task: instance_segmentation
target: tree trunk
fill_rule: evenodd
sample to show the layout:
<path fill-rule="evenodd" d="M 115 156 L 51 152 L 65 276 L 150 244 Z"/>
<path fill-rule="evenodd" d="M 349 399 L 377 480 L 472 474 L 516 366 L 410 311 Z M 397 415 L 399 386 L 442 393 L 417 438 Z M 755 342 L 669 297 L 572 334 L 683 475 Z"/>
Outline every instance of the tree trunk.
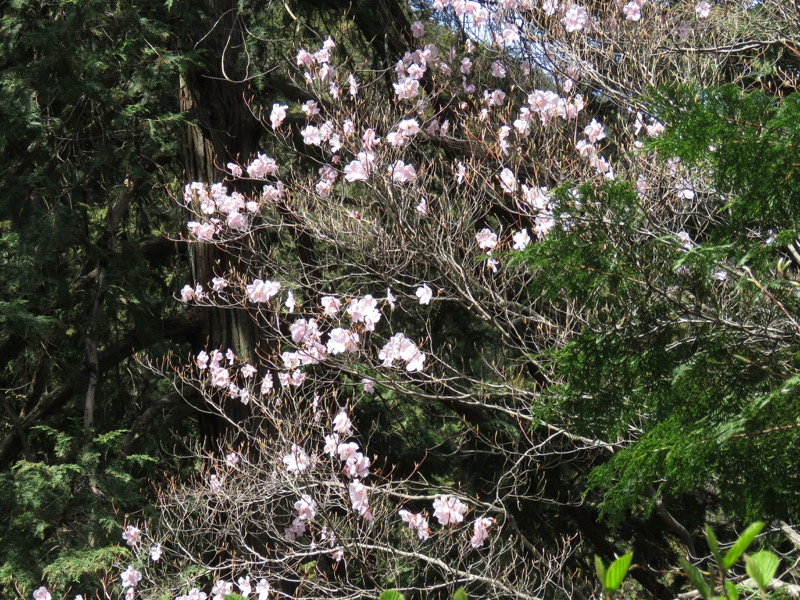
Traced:
<path fill-rule="evenodd" d="M 246 105 L 249 89 L 248 84 L 229 81 L 225 76 L 237 78 L 236 65 L 241 45 L 230 41 L 241 39 L 242 33 L 237 17 L 235 0 L 209 1 L 213 15 L 220 17 L 211 30 L 195 30 L 191 48 L 198 39 L 207 59 L 204 64 L 185 73 L 180 79 L 180 109 L 192 124 L 185 126 L 183 152 L 185 182 L 197 181 L 210 184 L 225 178 L 225 165 L 231 161 L 245 160 L 254 153 L 262 128 Z M 195 352 L 205 349 L 233 350 L 241 362 L 255 362 L 259 339 L 258 328 L 245 309 L 222 309 L 212 307 L 201 309 L 203 320 L 203 335 L 198 337 L 206 340 L 206 346 L 195 348 Z M 247 273 L 248 249 L 243 248 L 238 255 L 232 255 L 209 243 L 193 243 L 188 247 L 193 284 L 201 284 L 207 290 L 214 276 L 229 276 L 230 272 Z M 226 396 L 220 399 L 225 415 L 212 414 L 202 406 L 197 406 L 201 432 L 205 445 L 209 450 L 217 448 L 227 437 L 230 427 L 225 417 L 239 423 L 251 416 L 249 408 L 237 399 Z"/>

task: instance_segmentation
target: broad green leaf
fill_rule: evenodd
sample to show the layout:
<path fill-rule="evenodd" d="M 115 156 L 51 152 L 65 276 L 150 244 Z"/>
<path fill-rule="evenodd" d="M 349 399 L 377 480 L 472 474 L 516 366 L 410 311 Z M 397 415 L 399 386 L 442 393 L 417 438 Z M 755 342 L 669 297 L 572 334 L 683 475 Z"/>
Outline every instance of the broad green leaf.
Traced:
<path fill-rule="evenodd" d="M 700 571 L 694 565 L 683 558 L 680 558 L 679 561 L 687 576 L 691 582 L 700 594 L 702 598 L 707 599 L 709 598 L 710 592 L 709 588 Z"/>
<path fill-rule="evenodd" d="M 595 564 L 596 570 L 601 586 L 605 587 L 606 574 L 606 570 L 602 560 L 599 556 L 595 555 Z"/>
<path fill-rule="evenodd" d="M 733 546 L 729 549 L 724 558 L 724 565 L 725 569 L 730 569 L 733 565 L 749 546 L 755 538 L 761 531 L 766 523 L 762 522 L 754 522 L 741 534 Z"/>
<path fill-rule="evenodd" d="M 405 600 L 404 596 L 395 590 L 387 590 L 383 592 L 379 595 L 379 600 Z"/>
<path fill-rule="evenodd" d="M 604 587 L 607 592 L 614 593 L 618 590 L 628 571 L 633 555 L 632 553 L 628 553 L 616 559 L 609 567 L 606 573 Z"/>
<path fill-rule="evenodd" d="M 465 588 L 459 588 L 454 594 L 452 600 L 468 600 L 468 595 L 464 589 Z"/>
<path fill-rule="evenodd" d="M 762 590 L 766 590 L 775 576 L 779 563 L 779 558 L 773 553 L 769 551 L 763 551 L 750 555 L 745 555 L 746 567 L 747 574 L 753 579 Z"/>

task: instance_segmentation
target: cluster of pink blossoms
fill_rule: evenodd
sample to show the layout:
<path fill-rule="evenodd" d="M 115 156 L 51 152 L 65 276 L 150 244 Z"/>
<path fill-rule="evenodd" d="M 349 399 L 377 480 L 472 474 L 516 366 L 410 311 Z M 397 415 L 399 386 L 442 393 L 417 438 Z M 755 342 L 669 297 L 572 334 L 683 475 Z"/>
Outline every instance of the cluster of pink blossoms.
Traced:
<path fill-rule="evenodd" d="M 369 489 L 363 482 L 370 474 L 371 460 L 360 451 L 358 443 L 353 441 L 344 441 L 345 438 L 353 435 L 352 423 L 346 411 L 341 409 L 332 421 L 332 432 L 325 435 L 324 454 L 343 463 L 342 474 L 348 479 L 347 490 L 353 512 L 370 522 L 373 518 L 369 503 Z M 291 542 L 306 534 L 318 510 L 317 502 L 309 494 L 302 494 L 294 505 L 296 515 L 289 526 L 284 531 L 284 537 Z M 298 474 L 312 467 L 317 458 L 311 457 L 298 445 L 293 444 L 291 450 L 283 459 L 288 472 Z M 338 561 L 343 557 L 343 549 L 336 549 L 336 535 L 325 527 L 320 534 L 321 539 L 325 541 L 331 550 L 333 558 Z"/>
<path fill-rule="evenodd" d="M 584 133 L 586 138 L 579 140 L 576 144 L 576 148 L 580 156 L 586 159 L 592 167 L 594 167 L 599 174 L 603 174 L 608 179 L 614 179 L 615 177 L 613 169 L 608 161 L 599 154 L 595 144 L 600 140 L 606 138 L 606 134 L 603 125 L 593 119 L 591 123 L 584 128 Z"/>
<path fill-rule="evenodd" d="M 237 579 L 237 584 L 223 580 L 217 580 L 212 588 L 210 600 L 224 600 L 231 594 L 235 593 L 235 588 L 238 588 L 238 593 L 247 599 L 254 591 L 256 600 L 265 600 L 274 595 L 274 591 L 266 580 L 262 579 L 256 584 L 254 589 L 250 575 Z M 186 594 L 178 596 L 174 600 L 209 600 L 209 595 L 197 588 L 193 588 Z"/>
<path fill-rule="evenodd" d="M 434 515 L 441 526 L 452 526 L 460 524 L 464 519 L 468 508 L 456 497 L 448 495 L 444 495 L 436 498 L 433 503 Z M 419 540 L 424 541 L 430 537 L 430 530 L 428 520 L 424 512 L 420 513 L 412 513 L 404 509 L 397 512 L 403 522 L 407 523 L 409 528 L 417 533 Z M 477 548 L 481 547 L 488 537 L 488 530 L 494 523 L 494 519 L 489 517 L 480 517 L 473 523 L 473 533 L 470 543 L 472 547 Z"/>
<path fill-rule="evenodd" d="M 395 361 L 402 361 L 406 363 L 406 370 L 409 372 L 422 371 L 426 356 L 413 342 L 402 333 L 397 333 L 390 338 L 380 351 L 378 356 L 384 367 L 392 367 Z"/>

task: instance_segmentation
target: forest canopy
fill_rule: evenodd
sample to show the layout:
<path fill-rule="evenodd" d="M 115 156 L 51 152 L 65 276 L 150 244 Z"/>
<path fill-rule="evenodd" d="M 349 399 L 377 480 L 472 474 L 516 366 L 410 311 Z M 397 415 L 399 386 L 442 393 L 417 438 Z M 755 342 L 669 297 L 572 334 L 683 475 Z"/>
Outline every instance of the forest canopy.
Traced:
<path fill-rule="evenodd" d="M 800 283 L 800 100 L 800 9 L 780 0 L 565 2 L 557 0 L 458 0 L 118 2 L 8 2 L 0 14 L 0 146 L 1 358 L 0 474 L 6 491 L 0 503 L 0 596 L 12 598 L 214 598 L 376 598 L 389 589 L 413 598 L 450 597 L 458 590 L 477 598 L 613 598 L 622 585 L 626 597 L 753 597 L 797 592 L 800 506 Z"/>

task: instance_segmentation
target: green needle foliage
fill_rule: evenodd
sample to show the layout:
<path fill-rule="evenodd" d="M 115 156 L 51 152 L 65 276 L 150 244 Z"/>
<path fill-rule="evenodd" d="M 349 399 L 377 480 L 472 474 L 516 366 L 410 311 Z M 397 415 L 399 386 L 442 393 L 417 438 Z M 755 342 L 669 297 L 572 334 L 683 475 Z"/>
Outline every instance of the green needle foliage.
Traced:
<path fill-rule="evenodd" d="M 650 144 L 663 162 L 677 158 L 695 180 L 696 193 L 708 213 L 683 220 L 689 232 L 668 227 L 672 208 L 649 206 L 646 198 L 624 182 L 580 189 L 581 208 L 573 226 L 526 250 L 523 261 L 542 275 L 530 288 L 532 297 L 555 299 L 565 294 L 590 316 L 576 337 L 550 355 L 563 383 L 549 391 L 550 409 L 580 415 L 570 426 L 588 436 L 620 440 L 620 450 L 591 470 L 589 488 L 601 494 L 604 513 L 621 521 L 631 509 L 651 508 L 657 496 L 700 497 L 740 518 L 776 517 L 791 519 L 800 516 L 800 408 L 798 367 L 800 300 L 796 267 L 788 268 L 782 253 L 784 245 L 800 237 L 800 195 L 797 157 L 800 152 L 800 103 L 796 94 L 780 99 L 725 87 L 706 90 L 661 90 L 652 96 L 652 112 L 667 124 L 667 132 Z M 572 205 L 570 194 L 561 196 L 565 207 Z"/>

